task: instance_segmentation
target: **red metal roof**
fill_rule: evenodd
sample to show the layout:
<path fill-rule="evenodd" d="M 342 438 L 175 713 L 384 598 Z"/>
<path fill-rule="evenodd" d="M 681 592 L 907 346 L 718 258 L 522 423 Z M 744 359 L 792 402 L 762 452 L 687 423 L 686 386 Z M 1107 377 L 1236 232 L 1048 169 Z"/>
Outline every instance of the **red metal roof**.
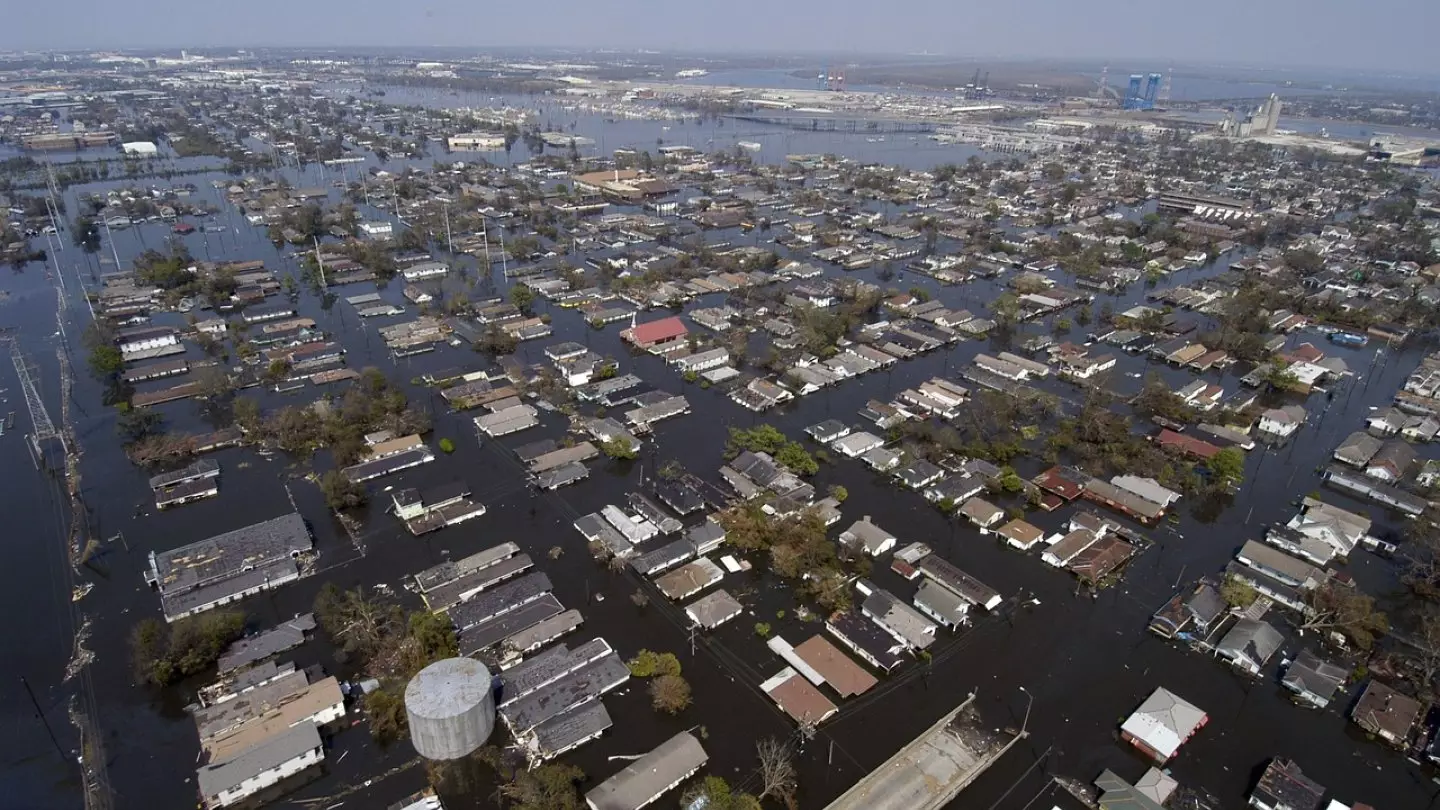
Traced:
<path fill-rule="evenodd" d="M 687 334 L 687 328 L 678 316 L 674 316 L 644 323 L 640 323 L 628 331 L 630 340 L 637 345 L 647 346 L 682 337 Z"/>
<path fill-rule="evenodd" d="M 1043 490 L 1053 493 L 1066 500 L 1072 500 L 1080 495 L 1083 489 L 1080 483 L 1058 467 L 1052 467 L 1034 478 L 1032 482 Z"/>
<path fill-rule="evenodd" d="M 1168 429 L 1163 429 L 1157 438 L 1158 443 L 1163 447 L 1182 451 L 1202 459 L 1209 459 L 1219 452 L 1220 448 L 1208 442 L 1178 433 Z"/>

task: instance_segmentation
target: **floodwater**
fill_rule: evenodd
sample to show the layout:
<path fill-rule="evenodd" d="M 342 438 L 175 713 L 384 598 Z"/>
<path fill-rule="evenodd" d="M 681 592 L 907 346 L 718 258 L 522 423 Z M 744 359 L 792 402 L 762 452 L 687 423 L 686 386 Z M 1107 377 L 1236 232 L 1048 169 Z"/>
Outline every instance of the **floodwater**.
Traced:
<path fill-rule="evenodd" d="M 197 682 L 162 691 L 133 685 L 126 659 L 126 634 L 137 619 L 159 615 L 158 600 L 141 579 L 147 555 L 290 511 L 292 501 L 315 529 L 320 573 L 243 603 L 255 626 L 263 627 L 307 609 L 322 583 L 399 587 L 414 571 L 509 540 L 517 542 L 551 578 L 560 601 L 583 612 L 586 623 L 572 641 L 603 635 L 626 657 L 643 647 L 679 653 L 696 702 L 677 719 L 654 714 L 640 683 L 605 697 L 616 728 L 566 758 L 599 781 L 620 768 L 608 757 L 645 752 L 681 729 L 699 727 L 711 760 L 707 770 L 753 790 L 753 740 L 791 735 L 794 727 L 757 689 L 783 665 L 751 631 L 762 620 L 793 644 L 821 629 L 797 619 L 793 597 L 757 573 L 730 575 L 724 584 L 749 612 L 693 645 L 679 610 L 657 596 L 642 610 L 629 601 L 638 581 L 605 570 L 590 558 L 572 520 L 623 498 L 646 472 L 671 459 L 713 481 L 728 427 L 770 423 L 797 439 L 804 427 L 830 417 L 857 424 L 856 409 L 936 375 L 955 376 L 985 344 L 970 341 L 837 386 L 780 411 L 753 415 L 714 391 L 686 385 L 656 357 L 630 355 L 618 340 L 618 326 L 593 331 L 576 312 L 537 305 L 554 316 L 555 335 L 520 347 L 521 360 L 541 363 L 543 346 L 570 339 L 620 359 L 622 370 L 689 398 L 694 412 L 659 424 L 641 459 L 625 465 L 596 461 L 591 479 L 553 494 L 533 495 L 507 448 L 564 433 L 563 417 L 545 413 L 541 427 L 481 444 L 466 414 L 447 414 L 435 392 L 407 384 L 428 370 L 487 363 L 468 349 L 447 348 L 396 362 L 342 299 L 375 290 L 368 284 L 343 287 L 328 313 L 306 292 L 296 306 L 345 343 L 350 367 L 378 366 L 434 412 L 434 437 L 451 437 L 459 449 L 435 462 L 371 483 L 372 499 L 361 540 L 353 543 L 325 511 L 321 495 L 291 460 L 234 448 L 214 455 L 223 467 L 220 496 L 156 515 L 146 478 L 121 455 L 98 385 L 86 377 L 78 336 L 88 316 L 76 289 L 109 267 L 69 246 L 57 256 L 70 294 L 65 343 L 56 333 L 54 281 L 35 263 L 5 278 L 0 322 L 19 327 L 21 344 L 37 367 L 52 418 L 60 419 L 56 346 L 69 347 L 78 377 L 72 404 L 83 455 L 83 495 L 99 537 L 121 536 L 78 576 L 96 586 L 77 606 L 92 619 L 93 685 L 117 808 L 183 807 L 194 801 L 195 729 L 182 710 Z M 1266 759 L 1290 756 L 1341 799 L 1392 808 L 1425 806 L 1433 792 L 1428 773 L 1351 732 L 1338 704 L 1324 713 L 1290 706 L 1276 682 L 1274 661 L 1262 681 L 1245 681 L 1211 660 L 1155 638 L 1144 630 L 1149 617 L 1183 582 L 1217 570 L 1266 524 L 1289 518 L 1294 499 L 1320 488 L 1315 470 L 1374 405 L 1385 403 L 1421 356 L 1418 347 L 1394 353 L 1333 348 L 1312 334 L 1295 336 L 1344 357 L 1358 376 L 1329 402 L 1316 395 L 1305 431 L 1284 449 L 1249 453 L 1246 484 L 1218 519 L 1201 523 L 1183 501 L 1180 520 L 1149 532 L 1158 545 L 1136 560 L 1120 584 L 1095 596 L 1078 593 L 1071 577 L 943 518 L 934 508 L 849 459 L 821 466 L 816 487 L 842 483 L 850 492 L 840 527 L 866 515 L 907 542 L 923 541 L 1009 598 L 1002 612 L 936 645 L 930 665 L 907 664 L 865 696 L 847 702 L 800 754 L 802 807 L 820 807 L 976 689 L 984 719 L 998 727 L 1026 727 L 1031 736 L 953 806 L 1023 808 L 1046 774 L 1090 781 L 1106 766 L 1134 780 L 1146 765 L 1116 738 L 1118 723 L 1156 686 L 1166 686 L 1207 711 L 1211 722 L 1175 758 L 1170 769 L 1183 786 L 1211 792 L 1225 808 L 1239 806 Z M 12 577 L 2 597 L 11 620 L 0 709 L 11 731 L 0 746 L 7 801 L 29 809 L 77 805 L 76 736 L 67 724 L 64 702 L 75 686 L 60 682 L 76 620 L 63 563 L 55 492 L 27 461 L 20 434 L 30 426 L 12 369 L 0 363 L 1 408 L 17 410 L 16 430 L 0 440 L 0 505 L 13 524 L 0 553 Z M 323 796 L 356 807 L 381 807 L 425 784 L 419 767 L 360 788 L 365 781 L 412 758 L 406 744 L 379 751 L 362 726 L 337 733 L 322 777 L 274 807 Z M 441 483 L 463 478 L 490 513 L 455 528 L 414 539 L 383 511 L 387 488 Z M 295 270 L 294 260 L 222 203 L 224 232 L 183 237 L 196 257 L 262 259 L 281 273 Z M 910 273 L 881 286 L 924 287 L 951 306 L 980 310 L 999 290 L 988 281 L 948 289 Z M 153 223 L 113 234 L 122 262 L 164 241 L 168 226 Z M 492 784 L 482 775 L 445 786 L 451 807 L 493 807 Z M 1194 376 L 1122 354 L 1115 384 L 1132 391 L 1151 367 L 1178 385 Z M 1372 593 L 1394 581 L 1389 563 L 1358 551 L 1347 569 Z M 468 276 L 445 281 L 477 298 L 507 291 L 498 267 L 485 275 L 467 258 Z M 293 652 L 298 665 L 320 664 L 343 676 L 351 673 L 319 639 Z M 207 429 L 196 402 L 160 406 L 172 429 Z M 308 388 L 288 395 L 252 392 L 266 408 L 309 401 L 319 393 Z M 26 677 L 65 757 L 56 751 L 16 676 Z M 1161 282 L 1183 284 L 1221 271 L 1234 255 Z M 873 579 L 906 598 L 914 589 L 879 564 Z M 1109 299 L 1117 312 L 1141 300 L 1143 287 Z M 875 146 L 859 136 L 833 136 L 859 154 Z M 198 196 L 222 202 L 204 176 L 194 176 Z M 1232 391 L 1239 383 L 1234 371 L 1205 375 Z M 752 243 L 758 234 L 716 233 L 709 238 Z M 1050 529 L 1073 512 L 1031 516 Z M 292 183 L 315 186 L 319 167 L 310 167 Z M 1073 399 L 1076 390 L 1052 381 L 1041 385 Z M 1370 512 L 1367 506 L 1327 492 L 1337 504 Z M 379 292 L 401 304 L 401 283 Z M 155 323 L 182 323 L 180 315 L 160 314 Z M 616 124 L 659 129 L 659 121 Z"/>
<path fill-rule="evenodd" d="M 1172 79 L 1171 98 L 1176 101 L 1208 101 L 1247 98 L 1263 98 L 1273 93 L 1291 97 L 1332 94 L 1338 92 L 1332 88 L 1304 88 L 1285 81 L 1226 79 L 1199 76 L 1177 75 Z M 668 80 L 676 83 L 703 86 L 808 90 L 817 89 L 817 79 L 812 76 L 797 76 L 787 69 L 735 69 L 713 71 L 707 76 Z M 1159 66 L 1116 66 L 1109 73 L 1110 86 L 1123 93 L 1131 71 L 1165 73 Z M 883 86 L 847 83 L 846 90 L 858 92 L 893 93 L 896 88 Z M 906 88 L 906 94 L 945 96 L 951 94 L 944 91 Z M 843 73 L 843 67 L 836 65 L 829 69 L 836 73 Z M 1297 77 L 1294 81 L 1308 81 Z M 1093 79 L 1098 82 L 1098 71 Z"/>

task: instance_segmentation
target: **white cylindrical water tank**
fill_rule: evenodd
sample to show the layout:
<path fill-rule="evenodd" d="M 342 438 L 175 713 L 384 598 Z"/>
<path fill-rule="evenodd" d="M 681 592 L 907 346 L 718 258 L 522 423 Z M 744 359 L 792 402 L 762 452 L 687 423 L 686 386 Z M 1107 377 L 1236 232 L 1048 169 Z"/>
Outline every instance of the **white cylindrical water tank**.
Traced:
<path fill-rule="evenodd" d="M 405 699 L 411 740 L 418 753 L 431 760 L 452 760 L 468 755 L 485 743 L 492 732 L 496 713 L 490 672 L 481 662 L 468 658 L 450 658 L 433 663 L 416 675 L 405 688 Z"/>

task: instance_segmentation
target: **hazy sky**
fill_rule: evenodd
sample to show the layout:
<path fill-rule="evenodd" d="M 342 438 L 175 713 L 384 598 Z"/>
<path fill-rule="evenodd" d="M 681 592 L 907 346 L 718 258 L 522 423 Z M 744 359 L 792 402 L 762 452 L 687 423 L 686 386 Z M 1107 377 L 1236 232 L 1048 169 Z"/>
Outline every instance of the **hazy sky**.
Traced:
<path fill-rule="evenodd" d="M 497 3 L 492 0 L 111 0 L 15 0 L 0 5 L 0 48 L 79 48 L 326 45 L 567 46 L 722 51 L 901 53 L 925 51 L 960 56 L 1113 59 L 1140 57 L 1173 61 L 1348 67 L 1440 74 L 1440 55 L 1433 44 L 1440 25 L 1440 0 L 992 0 L 984 3 L 967 0 L 573 0 Z"/>

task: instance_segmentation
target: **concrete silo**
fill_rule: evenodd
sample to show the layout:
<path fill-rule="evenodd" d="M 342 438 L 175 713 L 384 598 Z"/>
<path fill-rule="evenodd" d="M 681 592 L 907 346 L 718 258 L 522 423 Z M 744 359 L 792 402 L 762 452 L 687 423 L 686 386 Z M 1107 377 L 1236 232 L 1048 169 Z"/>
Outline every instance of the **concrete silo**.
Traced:
<path fill-rule="evenodd" d="M 415 676 L 406 687 L 405 698 L 411 740 L 418 753 L 431 760 L 451 760 L 466 756 L 485 743 L 493 730 L 496 712 L 490 674 L 484 664 L 471 658 L 450 658 L 433 663 Z"/>

